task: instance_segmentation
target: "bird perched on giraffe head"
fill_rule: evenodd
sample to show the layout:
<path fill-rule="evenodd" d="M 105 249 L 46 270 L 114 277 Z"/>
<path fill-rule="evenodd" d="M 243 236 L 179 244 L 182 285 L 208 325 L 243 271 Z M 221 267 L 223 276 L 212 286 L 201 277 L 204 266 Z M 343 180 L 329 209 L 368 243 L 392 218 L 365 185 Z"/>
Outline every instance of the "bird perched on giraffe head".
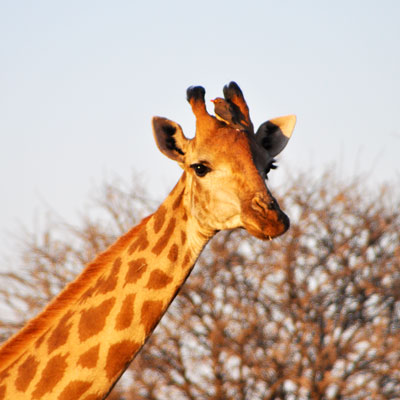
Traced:
<path fill-rule="evenodd" d="M 244 127 L 240 122 L 241 111 L 236 105 L 229 101 L 220 97 L 218 97 L 210 101 L 214 103 L 214 112 L 217 119 L 237 129 L 243 129 Z"/>

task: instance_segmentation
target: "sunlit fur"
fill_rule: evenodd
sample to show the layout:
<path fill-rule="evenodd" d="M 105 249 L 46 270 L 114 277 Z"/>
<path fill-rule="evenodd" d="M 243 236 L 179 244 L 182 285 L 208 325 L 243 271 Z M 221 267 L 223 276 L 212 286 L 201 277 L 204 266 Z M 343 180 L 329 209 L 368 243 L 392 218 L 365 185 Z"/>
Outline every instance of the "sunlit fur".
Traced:
<path fill-rule="evenodd" d="M 0 363 L 0 370 L 12 362 L 16 355 L 19 355 L 21 351 L 38 338 L 47 328 L 53 324 L 53 321 L 58 321 L 60 314 L 68 305 L 77 301 L 99 275 L 104 272 L 104 268 L 112 262 L 115 258 L 135 237 L 137 233 L 151 216 L 151 215 L 143 220 L 140 224 L 134 227 L 121 237 L 105 251 L 100 254 L 91 262 L 86 267 L 80 275 L 72 282 L 51 302 L 47 306 L 37 317 L 28 322 L 26 326 L 15 336 L 11 337 L 0 349 L 1 362 Z"/>

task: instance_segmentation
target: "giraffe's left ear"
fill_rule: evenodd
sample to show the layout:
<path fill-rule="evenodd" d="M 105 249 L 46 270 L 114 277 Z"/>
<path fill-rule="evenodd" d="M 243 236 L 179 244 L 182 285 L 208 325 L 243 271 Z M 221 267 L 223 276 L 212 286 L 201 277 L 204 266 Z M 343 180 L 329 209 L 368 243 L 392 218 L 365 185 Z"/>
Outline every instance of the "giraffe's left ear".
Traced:
<path fill-rule="evenodd" d="M 162 117 L 153 117 L 152 122 L 154 136 L 158 147 L 163 154 L 172 159 L 183 164 L 189 140 L 184 135 L 180 125 L 172 121 Z"/>
<path fill-rule="evenodd" d="M 291 136 L 294 129 L 296 123 L 296 119 L 295 115 L 290 115 L 281 117 L 272 119 L 261 124 L 256 133 L 256 139 L 259 144 L 266 149 L 271 157 L 273 157 L 280 153 L 286 146 Z"/>

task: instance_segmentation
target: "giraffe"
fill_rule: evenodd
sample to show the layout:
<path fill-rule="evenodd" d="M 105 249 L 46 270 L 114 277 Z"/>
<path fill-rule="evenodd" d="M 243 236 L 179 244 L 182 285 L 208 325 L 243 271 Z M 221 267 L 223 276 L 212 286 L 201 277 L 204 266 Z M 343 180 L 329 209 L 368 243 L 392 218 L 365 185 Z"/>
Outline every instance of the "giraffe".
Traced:
<path fill-rule="evenodd" d="M 153 117 L 152 123 L 155 140 L 162 154 L 179 163 L 183 170 L 181 178 L 157 211 L 144 219 L 86 266 L 80 275 L 70 284 L 18 333 L 6 342 L 0 350 L 0 400 L 11 399 L 93 400 L 105 398 L 148 338 L 190 273 L 199 255 L 206 244 L 219 230 L 245 228 L 251 235 L 264 240 L 271 239 L 284 233 L 289 228 L 289 219 L 281 210 L 265 184 L 266 175 L 275 157 L 287 144 L 295 125 L 295 116 L 291 115 L 273 119 L 262 124 L 255 134 L 243 93 L 234 81 L 224 87 L 224 96 L 230 102 L 236 105 L 241 114 L 241 127 L 233 127 L 209 114 L 205 105 L 205 89 L 200 86 L 189 87 L 186 95 L 196 119 L 196 133 L 193 139 L 186 139 L 179 124 L 163 117 Z"/>

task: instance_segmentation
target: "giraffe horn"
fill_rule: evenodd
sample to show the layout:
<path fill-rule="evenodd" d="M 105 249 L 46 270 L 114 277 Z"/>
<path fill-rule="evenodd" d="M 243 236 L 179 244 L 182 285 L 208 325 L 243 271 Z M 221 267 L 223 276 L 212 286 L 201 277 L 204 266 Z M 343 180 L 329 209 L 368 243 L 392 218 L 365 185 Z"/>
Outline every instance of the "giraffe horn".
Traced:
<path fill-rule="evenodd" d="M 249 109 L 246 102 L 242 92 L 240 88 L 236 82 L 233 81 L 228 84 L 224 86 L 223 90 L 224 96 L 227 101 L 232 103 L 236 106 L 237 112 L 237 118 L 240 124 L 246 128 L 250 133 L 254 133 L 254 128 L 249 115 Z"/>
<path fill-rule="evenodd" d="M 208 125 L 213 124 L 213 125 L 218 124 L 218 120 L 213 116 L 209 114 L 206 108 L 205 101 L 205 89 L 201 86 L 190 86 L 187 90 L 187 100 L 190 104 L 193 112 L 196 118 L 196 126 Z"/>

